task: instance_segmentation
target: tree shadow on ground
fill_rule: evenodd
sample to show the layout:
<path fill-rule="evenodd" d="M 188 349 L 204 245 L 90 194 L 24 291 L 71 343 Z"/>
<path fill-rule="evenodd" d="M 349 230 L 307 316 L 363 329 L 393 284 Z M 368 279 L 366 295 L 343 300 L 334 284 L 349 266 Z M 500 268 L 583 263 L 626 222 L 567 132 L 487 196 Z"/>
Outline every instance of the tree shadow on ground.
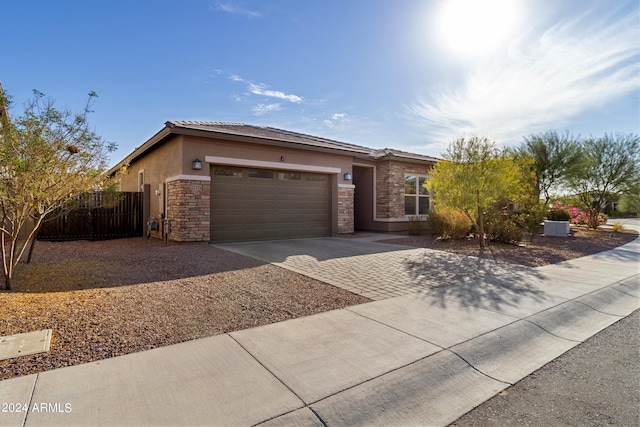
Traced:
<path fill-rule="evenodd" d="M 492 310 L 501 311 L 507 307 L 516 307 L 525 300 L 539 302 L 547 300 L 550 296 L 537 286 L 536 282 L 545 279 L 544 274 L 533 268 L 491 260 L 465 256 L 426 249 L 423 258 L 407 260 L 405 267 L 415 283 L 420 285 L 420 294 L 432 304 L 446 308 L 448 304 L 458 303 L 462 306 L 470 306 Z"/>

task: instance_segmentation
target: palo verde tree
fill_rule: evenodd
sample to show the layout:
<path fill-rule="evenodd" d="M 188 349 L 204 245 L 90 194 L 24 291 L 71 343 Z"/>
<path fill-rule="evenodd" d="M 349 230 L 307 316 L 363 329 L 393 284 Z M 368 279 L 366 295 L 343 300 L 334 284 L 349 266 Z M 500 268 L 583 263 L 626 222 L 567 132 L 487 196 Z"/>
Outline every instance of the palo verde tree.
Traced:
<path fill-rule="evenodd" d="M 34 90 L 34 96 L 25 106 L 24 113 L 13 119 L 7 114 L 9 101 L 0 90 L 0 111 L 5 111 L 0 116 L 0 241 L 4 278 L 4 289 L 11 289 L 15 268 L 47 215 L 83 194 L 98 189 L 104 182 L 108 159 L 107 154 L 115 149 L 115 145 L 106 142 L 90 128 L 87 119 L 93 101 L 97 95 L 91 92 L 84 110 L 78 114 L 55 108 L 52 101 L 45 99 L 42 93 Z"/>
<path fill-rule="evenodd" d="M 451 143 L 443 157 L 445 159 L 435 165 L 426 184 L 436 205 L 461 210 L 472 222 L 479 237 L 480 248 L 486 248 L 485 223 L 485 216 L 498 203 L 505 200 L 513 200 L 531 191 L 528 187 L 531 180 L 524 171 L 526 170 L 508 151 L 497 149 L 496 143 L 484 137 L 473 136 L 469 138 L 461 138 Z"/>
<path fill-rule="evenodd" d="M 559 134 L 555 131 L 550 131 L 540 134 L 536 134 L 525 137 L 523 144 L 514 151 L 519 158 L 529 158 L 533 160 L 533 170 L 535 174 L 537 198 L 544 197 L 546 206 L 551 199 L 550 191 L 565 185 L 584 165 L 581 147 L 579 141 L 568 133 Z"/>
<path fill-rule="evenodd" d="M 585 158 L 583 165 L 569 181 L 569 186 L 580 198 L 584 205 L 588 207 L 593 218 L 597 218 L 604 208 L 624 195 L 635 195 L 640 194 L 640 137 L 636 134 L 622 134 L 606 134 L 600 138 L 591 137 L 582 141 L 582 148 Z M 592 221 L 592 224 L 597 225 L 597 221 Z"/>

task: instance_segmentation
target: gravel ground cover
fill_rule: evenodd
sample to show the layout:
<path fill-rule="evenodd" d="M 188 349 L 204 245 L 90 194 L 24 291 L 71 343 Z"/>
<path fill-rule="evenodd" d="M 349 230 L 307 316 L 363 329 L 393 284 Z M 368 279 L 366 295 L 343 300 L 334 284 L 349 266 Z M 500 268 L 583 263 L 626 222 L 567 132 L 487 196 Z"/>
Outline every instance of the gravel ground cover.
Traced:
<path fill-rule="evenodd" d="M 49 352 L 0 361 L 0 380 L 102 359 L 298 317 L 367 302 L 366 298 L 298 274 L 202 243 L 165 244 L 161 241 L 135 238 L 97 242 L 37 242 L 31 265 L 21 265 L 15 277 L 13 291 L 0 291 L 0 336 L 52 328 L 53 335 Z"/>
<path fill-rule="evenodd" d="M 0 336 L 46 329 L 53 329 L 50 352 L 0 361 L 0 380 L 150 349 L 185 341 L 276 322 L 367 302 L 366 298 L 298 274 L 202 243 L 165 244 L 161 241 L 136 238 L 96 242 L 38 242 L 31 265 L 18 267 L 13 291 L 0 291 Z M 576 230 L 571 238 L 538 238 L 525 246 L 495 245 L 480 255 L 474 241 L 440 242 L 433 236 L 414 236 L 386 241 L 453 252 L 465 255 L 489 257 L 523 265 L 543 265 L 603 251 L 623 244 L 636 238 L 637 234 L 626 232 Z"/>
<path fill-rule="evenodd" d="M 491 242 L 486 250 L 480 250 L 478 240 L 473 238 L 462 240 L 441 240 L 433 235 L 409 236 L 403 238 L 384 240 L 384 243 L 400 244 L 418 247 L 422 247 L 470 256 L 507 262 L 532 267 L 542 266 L 601 252 L 620 246 L 633 240 L 639 236 L 635 230 L 625 230 L 618 232 L 614 232 L 611 227 L 602 227 L 596 230 L 577 227 L 572 227 L 570 237 L 554 237 L 536 236 L 532 242 L 525 240 L 519 245 L 504 244 Z"/>

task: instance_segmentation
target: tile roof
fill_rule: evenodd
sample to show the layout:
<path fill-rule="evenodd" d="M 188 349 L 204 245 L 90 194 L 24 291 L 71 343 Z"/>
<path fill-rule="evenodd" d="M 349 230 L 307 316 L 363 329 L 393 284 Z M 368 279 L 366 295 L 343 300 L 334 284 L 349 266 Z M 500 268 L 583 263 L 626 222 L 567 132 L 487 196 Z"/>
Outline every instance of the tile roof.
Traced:
<path fill-rule="evenodd" d="M 384 158 L 397 157 L 407 159 L 413 159 L 417 160 L 426 161 L 436 162 L 440 160 L 440 159 L 430 156 L 423 155 L 389 148 L 385 148 L 383 149 L 372 149 L 370 155 L 374 159 L 380 159 Z"/>
<path fill-rule="evenodd" d="M 212 122 L 190 121 L 167 121 L 166 126 L 221 133 L 230 135 L 250 137 L 287 142 L 318 147 L 339 149 L 364 153 L 369 153 L 372 149 L 365 147 L 334 140 L 266 126 L 258 126 L 239 123 Z"/>
<path fill-rule="evenodd" d="M 165 139 L 171 134 L 188 133 L 193 132 L 203 135 L 210 132 L 212 136 L 219 135 L 242 138 L 249 138 L 275 144 L 290 143 L 308 147 L 313 150 L 330 151 L 337 150 L 350 153 L 356 157 L 373 160 L 397 158 L 407 161 L 436 163 L 439 159 L 432 157 L 388 148 L 376 149 L 296 132 L 265 126 L 248 125 L 243 123 L 199 121 L 167 121 L 164 128 L 140 146 L 135 148 L 133 152 L 111 169 L 108 174 L 114 173 L 121 165 L 134 161 L 148 150 Z"/>

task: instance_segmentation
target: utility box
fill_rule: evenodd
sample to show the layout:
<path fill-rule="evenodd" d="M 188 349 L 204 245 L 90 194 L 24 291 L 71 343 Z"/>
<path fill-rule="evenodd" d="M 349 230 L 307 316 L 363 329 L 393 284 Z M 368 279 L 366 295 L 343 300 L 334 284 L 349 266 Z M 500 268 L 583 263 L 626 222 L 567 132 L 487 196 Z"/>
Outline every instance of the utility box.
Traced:
<path fill-rule="evenodd" d="M 560 221 L 544 220 L 544 236 L 553 236 L 566 237 L 570 236 L 570 225 L 569 221 Z"/>

